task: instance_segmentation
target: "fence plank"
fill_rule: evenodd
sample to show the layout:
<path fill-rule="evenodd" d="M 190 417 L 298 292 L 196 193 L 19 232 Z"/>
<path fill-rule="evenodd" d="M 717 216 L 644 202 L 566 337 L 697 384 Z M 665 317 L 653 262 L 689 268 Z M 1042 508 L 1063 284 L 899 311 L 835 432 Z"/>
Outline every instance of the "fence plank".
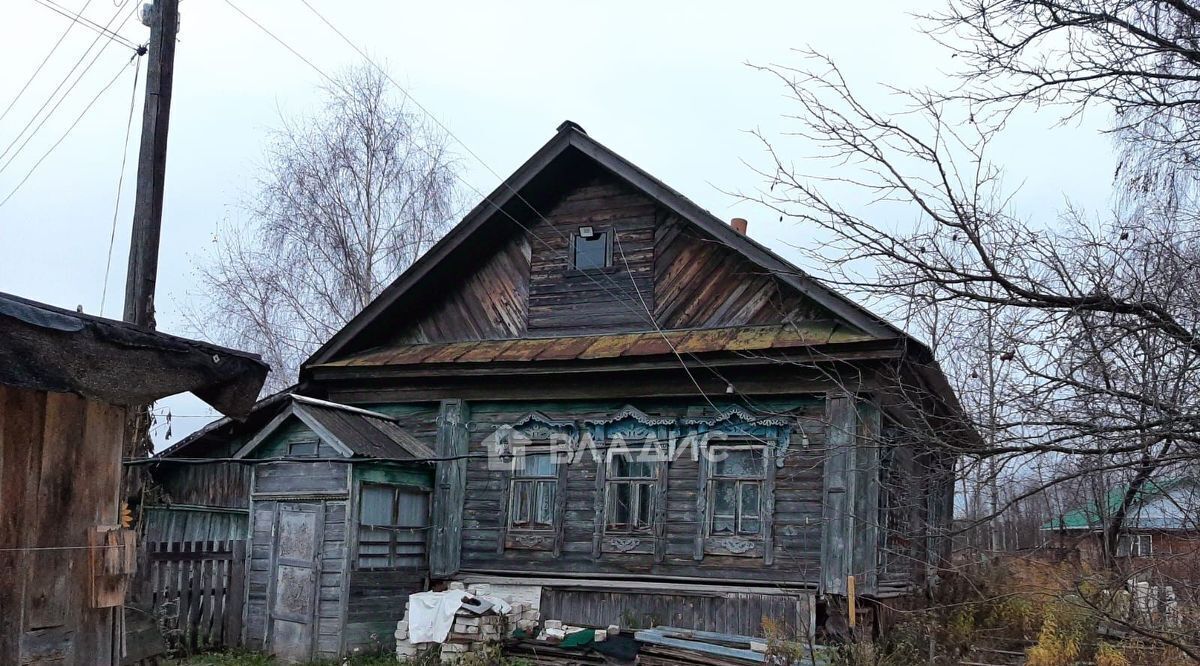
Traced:
<path fill-rule="evenodd" d="M 240 647 L 243 618 L 247 546 L 245 540 L 222 541 L 168 542 L 146 543 L 141 557 L 146 566 L 139 569 L 140 585 L 155 614 L 167 629 L 168 642 L 188 652 L 214 648 Z"/>
<path fill-rule="evenodd" d="M 224 618 L 225 622 L 223 636 L 226 645 L 242 646 L 242 636 L 245 595 L 245 588 L 247 569 L 248 549 L 246 540 L 232 541 L 232 559 L 227 563 L 229 573 L 225 599 Z"/>

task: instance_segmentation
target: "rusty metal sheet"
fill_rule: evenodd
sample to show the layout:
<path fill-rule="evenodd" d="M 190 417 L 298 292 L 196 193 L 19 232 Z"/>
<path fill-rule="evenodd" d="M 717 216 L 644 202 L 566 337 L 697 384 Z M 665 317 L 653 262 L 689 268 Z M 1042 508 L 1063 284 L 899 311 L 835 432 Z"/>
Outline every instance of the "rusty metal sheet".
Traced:
<path fill-rule="evenodd" d="M 478 347 L 480 343 L 477 341 L 468 341 L 435 345 L 438 349 L 424 358 L 422 362 L 427 363 L 434 363 L 451 362 L 468 352 Z"/>
<path fill-rule="evenodd" d="M 455 362 L 488 362 L 494 360 L 497 355 L 501 353 L 515 342 L 515 340 L 498 340 L 496 341 L 481 341 L 477 343 L 473 349 L 459 356 Z"/>
<path fill-rule="evenodd" d="M 680 353 L 692 353 L 724 350 L 727 343 L 736 336 L 736 329 L 713 329 L 711 330 L 700 330 L 694 331 L 676 345 L 676 350 Z"/>
<path fill-rule="evenodd" d="M 676 331 L 662 332 L 664 333 L 654 332 L 641 334 L 624 352 L 622 356 L 635 356 L 668 354 L 672 353 L 672 346 L 684 337 Z"/>
<path fill-rule="evenodd" d="M 607 358 L 619 356 L 636 342 L 643 334 L 637 333 L 635 334 L 624 334 L 597 336 L 596 341 L 585 350 L 579 354 L 578 359 Z"/>
<path fill-rule="evenodd" d="M 781 331 L 780 325 L 737 329 L 736 335 L 726 343 L 725 349 L 730 351 L 753 350 L 770 348 Z"/>
<path fill-rule="evenodd" d="M 404 345 L 393 348 L 393 353 L 389 354 L 381 363 L 383 365 L 408 365 L 423 362 L 425 358 L 437 352 L 440 345 L 432 344 L 420 344 L 418 345 Z"/>
<path fill-rule="evenodd" d="M 559 338 L 545 340 L 546 344 L 544 349 L 536 356 L 534 360 L 564 360 L 575 359 L 585 350 L 597 341 L 600 336 L 577 336 L 573 337 Z"/>
<path fill-rule="evenodd" d="M 496 355 L 493 360 L 498 361 L 527 361 L 531 360 L 544 350 L 552 339 L 522 339 L 515 341 L 501 352 Z"/>
<path fill-rule="evenodd" d="M 771 347 L 776 348 L 803 346 L 825 343 L 834 331 L 834 324 L 830 322 L 803 322 L 781 327 L 779 334 L 772 343 Z"/>

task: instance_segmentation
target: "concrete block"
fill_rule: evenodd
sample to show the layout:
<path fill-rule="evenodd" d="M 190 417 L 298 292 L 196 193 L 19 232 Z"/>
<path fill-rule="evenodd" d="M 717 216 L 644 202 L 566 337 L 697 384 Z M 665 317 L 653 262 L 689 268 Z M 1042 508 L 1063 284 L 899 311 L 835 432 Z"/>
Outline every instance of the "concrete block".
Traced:
<path fill-rule="evenodd" d="M 563 628 L 563 624 L 561 620 L 546 620 L 544 625 L 547 630 L 552 629 L 560 630 Z"/>
<path fill-rule="evenodd" d="M 602 642 L 606 640 L 608 635 L 606 630 L 596 630 L 595 635 L 594 642 Z"/>
<path fill-rule="evenodd" d="M 450 590 L 465 590 L 466 588 L 464 583 L 459 581 L 453 581 L 449 583 L 448 588 Z"/>
<path fill-rule="evenodd" d="M 620 634 L 620 628 L 616 625 L 609 625 L 606 629 L 608 636 L 615 636 Z"/>

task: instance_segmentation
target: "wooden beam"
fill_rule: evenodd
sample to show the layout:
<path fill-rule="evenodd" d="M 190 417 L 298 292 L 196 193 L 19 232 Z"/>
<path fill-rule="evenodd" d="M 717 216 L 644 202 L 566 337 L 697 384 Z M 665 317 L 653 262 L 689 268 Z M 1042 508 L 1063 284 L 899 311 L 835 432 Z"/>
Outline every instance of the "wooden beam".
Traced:
<path fill-rule="evenodd" d="M 460 569 L 461 553 L 462 517 L 465 498 L 466 472 L 467 461 L 464 456 L 456 459 L 438 461 L 436 469 L 430 563 L 431 575 L 437 577 L 449 577 Z M 440 459 L 466 455 L 469 447 L 469 435 L 468 431 L 469 405 L 461 399 L 448 399 L 441 402 L 438 419 L 436 442 L 436 451 Z"/>

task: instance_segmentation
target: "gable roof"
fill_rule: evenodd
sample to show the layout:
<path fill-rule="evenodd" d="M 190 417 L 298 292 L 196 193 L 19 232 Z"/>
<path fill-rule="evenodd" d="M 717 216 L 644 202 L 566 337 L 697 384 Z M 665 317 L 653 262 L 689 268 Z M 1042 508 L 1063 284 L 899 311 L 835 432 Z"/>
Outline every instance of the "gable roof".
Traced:
<path fill-rule="evenodd" d="M 434 451 L 402 429 L 393 418 L 381 413 L 308 397 L 290 394 L 290 404 L 241 448 L 235 453 L 234 458 L 244 458 L 293 417 L 297 418 L 345 456 L 392 460 L 428 460 L 434 458 Z"/>
<path fill-rule="evenodd" d="M 441 263 L 466 253 L 465 248 L 474 237 L 485 236 L 490 226 L 517 224 L 518 214 L 541 216 L 520 192 L 575 159 L 586 159 L 602 167 L 677 215 L 772 274 L 782 281 L 867 334 L 879 338 L 903 338 L 923 349 L 924 345 L 844 296 L 826 287 L 763 245 L 732 229 L 729 225 L 589 136 L 575 123 L 567 121 L 559 126 L 556 135 L 472 210 L 456 226 L 308 359 L 304 366 L 326 363 L 339 356 L 361 351 L 372 346 L 368 333 L 428 281 Z"/>

